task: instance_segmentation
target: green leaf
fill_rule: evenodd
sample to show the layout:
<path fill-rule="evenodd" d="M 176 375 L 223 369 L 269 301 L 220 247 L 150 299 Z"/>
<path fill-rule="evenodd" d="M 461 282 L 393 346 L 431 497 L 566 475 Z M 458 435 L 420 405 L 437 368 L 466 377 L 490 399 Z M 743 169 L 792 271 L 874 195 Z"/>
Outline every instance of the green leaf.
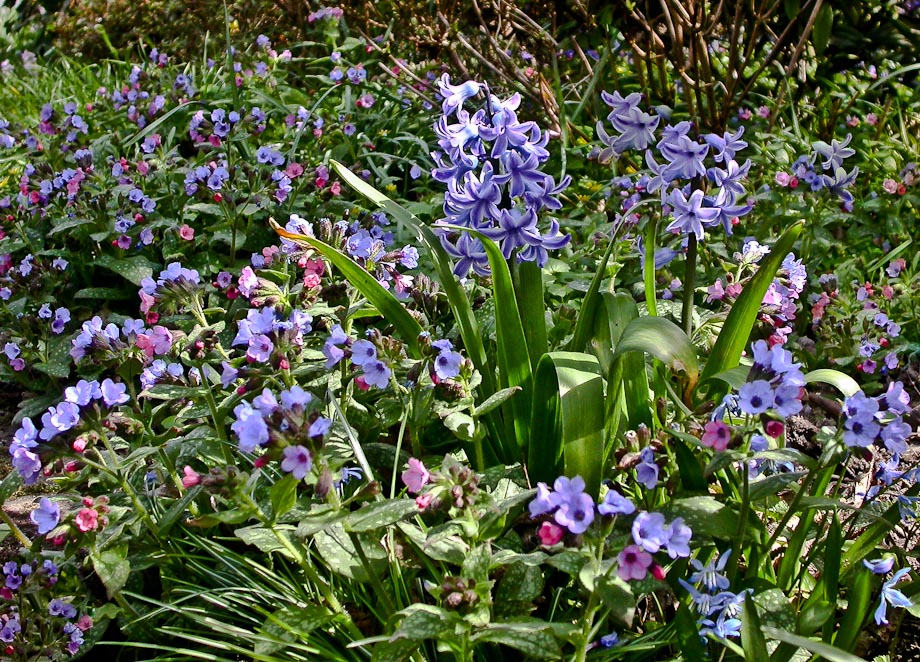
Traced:
<path fill-rule="evenodd" d="M 663 362 L 676 371 L 686 373 L 689 383 L 687 388 L 692 389 L 698 381 L 699 371 L 695 348 L 686 333 L 674 323 L 662 317 L 647 316 L 635 319 L 629 323 L 616 347 L 614 358 L 621 356 L 628 352 L 635 351 L 648 353 Z"/>
<path fill-rule="evenodd" d="M 745 287 L 731 308 L 719 335 L 702 372 L 700 383 L 704 384 L 718 374 L 737 366 L 748 341 L 762 305 L 763 299 L 776 273 L 804 227 L 805 220 L 800 220 L 786 230 L 763 260 L 759 269 Z"/>
<path fill-rule="evenodd" d="M 804 649 L 827 660 L 829 662 L 866 662 L 861 658 L 857 657 L 843 650 L 819 641 L 815 641 L 786 631 L 771 627 L 765 626 L 763 628 L 764 634 L 773 639 L 794 645 Z"/>
<path fill-rule="evenodd" d="M 699 635 L 699 629 L 696 616 L 686 604 L 681 603 L 675 617 L 675 623 L 680 651 L 684 660 L 706 660 L 708 656 Z"/>
<path fill-rule="evenodd" d="M 741 640 L 745 655 L 745 662 L 769 662 L 769 656 L 756 607 L 752 599 L 745 599 L 743 603 L 743 613 L 741 621 Z"/>
<path fill-rule="evenodd" d="M 48 361 L 34 366 L 38 370 L 55 378 L 66 379 L 70 374 L 70 370 L 72 362 L 72 358 L 69 353 L 72 346 L 71 340 L 69 335 L 63 335 L 50 337 L 47 342 L 47 347 Z"/>
<path fill-rule="evenodd" d="M 406 309 L 398 299 L 380 284 L 378 280 L 352 259 L 335 248 L 313 237 L 289 232 L 280 227 L 277 223 L 271 220 L 272 228 L 284 238 L 315 250 L 331 262 L 354 287 L 392 324 L 407 346 L 411 356 L 417 359 L 421 357 L 417 339 L 422 332 L 420 324 Z"/>
<path fill-rule="evenodd" d="M 297 497 L 297 487 L 300 481 L 296 479 L 293 475 L 287 474 L 273 485 L 270 491 L 270 500 L 272 507 L 273 518 L 276 519 L 290 511 L 296 503 Z"/>
<path fill-rule="evenodd" d="M 542 573 L 538 565 L 526 564 L 522 562 L 514 562 L 507 566 L 504 574 L 496 592 L 496 602 L 531 602 L 541 596 L 544 583 Z"/>
<path fill-rule="evenodd" d="M 676 437 L 672 443 L 672 447 L 675 452 L 678 466 L 681 483 L 684 491 L 689 492 L 704 492 L 708 491 L 708 483 L 705 477 L 703 468 L 700 463 L 697 456 L 689 446 Z"/>
<path fill-rule="evenodd" d="M 604 292 L 600 297 L 600 306 L 594 316 L 594 327 L 591 342 L 595 354 L 598 358 L 603 374 L 608 376 L 608 438 L 613 439 L 619 438 L 622 417 L 624 413 L 629 429 L 635 429 L 641 424 L 652 426 L 652 414 L 650 406 L 649 388 L 644 356 L 639 352 L 628 353 L 618 358 L 614 367 L 614 352 L 629 324 L 639 318 L 639 310 L 634 300 L 628 294 Z"/>
<path fill-rule="evenodd" d="M 261 551 L 267 554 L 277 552 L 295 561 L 295 556 L 279 537 L 290 539 L 290 534 L 294 531 L 294 527 L 286 525 L 275 525 L 269 528 L 261 524 L 235 529 L 234 534 L 245 543 L 255 546 Z"/>
<path fill-rule="evenodd" d="M 443 420 L 444 425 L 460 439 L 466 441 L 474 440 L 476 428 L 476 423 L 473 417 L 463 412 L 453 412 L 445 417 Z"/>
<path fill-rule="evenodd" d="M 317 628 L 323 626 L 331 620 L 332 615 L 325 607 L 316 605 L 307 605 L 302 607 L 288 606 L 280 609 L 268 615 L 261 628 L 262 632 L 280 641 L 274 642 L 261 639 L 256 641 L 254 649 L 257 654 L 268 655 L 275 653 L 285 648 L 285 642 L 305 641 L 309 639 L 310 633 Z"/>
<path fill-rule="evenodd" d="M 130 574 L 131 567 L 127 557 L 128 545 L 124 544 L 98 553 L 91 554 L 91 559 L 95 572 L 106 588 L 109 598 L 111 598 L 123 588 Z"/>
<path fill-rule="evenodd" d="M 391 642 L 403 639 L 408 639 L 414 641 L 419 641 L 436 638 L 450 631 L 453 627 L 453 623 L 460 619 L 456 612 L 450 612 L 440 607 L 420 603 L 416 603 L 396 614 L 404 617 L 399 626 L 391 637 Z"/>
<path fill-rule="evenodd" d="M 90 299 L 113 300 L 120 300 L 133 299 L 137 296 L 136 292 L 132 292 L 124 289 L 112 288 L 95 287 L 93 288 L 84 288 L 77 291 L 74 295 L 74 299 Z"/>
<path fill-rule="evenodd" d="M 313 539 L 316 550 L 331 571 L 358 582 L 366 582 L 370 580 L 369 571 L 379 575 L 386 567 L 386 551 L 379 545 L 379 540 L 366 534 L 356 534 L 370 566 L 369 570 L 363 565 L 350 536 L 344 529 L 343 525 L 337 522 L 316 533 Z"/>
<path fill-rule="evenodd" d="M 713 497 L 707 496 L 697 496 L 680 499 L 676 499 L 661 510 L 669 521 L 677 517 L 682 517 L 687 525 L 693 530 L 695 536 L 700 534 L 724 540 L 731 540 L 737 535 L 738 527 L 738 517 L 736 513 Z"/>
<path fill-rule="evenodd" d="M 819 57 L 823 54 L 829 42 L 833 25 L 833 9 L 830 3 L 826 3 L 820 7 L 813 26 L 812 39 L 816 55 Z"/>
<path fill-rule="evenodd" d="M 520 651 L 531 657 L 541 659 L 561 659 L 562 652 L 554 636 L 550 633 L 551 625 L 538 619 L 524 621 L 512 621 L 497 623 L 491 623 L 486 629 L 479 632 L 471 637 L 472 641 L 477 642 L 485 641 L 505 645 Z"/>
<path fill-rule="evenodd" d="M 402 520 L 412 515 L 418 514 L 419 509 L 414 499 L 401 499 L 399 500 L 385 500 L 364 505 L 363 507 L 347 516 L 344 521 L 345 530 L 349 532 L 361 532 L 378 530 Z"/>
<path fill-rule="evenodd" d="M 535 261 L 515 262 L 511 269 L 514 291 L 520 315 L 527 347 L 530 358 L 531 369 L 535 370 L 539 360 L 548 350 L 548 345 L 546 329 L 544 293 L 542 278 L 542 270 Z"/>
<path fill-rule="evenodd" d="M 165 536 L 182 515 L 186 512 L 188 506 L 196 497 L 200 492 L 203 486 L 197 485 L 188 490 L 181 498 L 171 505 L 169 509 L 160 517 L 157 520 L 157 532 L 160 537 Z"/>
<path fill-rule="evenodd" d="M 618 577 L 616 573 L 611 569 L 603 576 L 598 579 L 595 584 L 597 592 L 605 606 L 610 610 L 610 615 L 625 627 L 632 627 L 636 606 L 636 598 L 629 584 Z"/>
<path fill-rule="evenodd" d="M 492 275 L 492 287 L 496 316 L 496 343 L 502 388 L 520 387 L 522 392 L 518 397 L 511 398 L 510 402 L 516 441 L 519 449 L 526 453 L 529 447 L 531 411 L 532 371 L 528 347 L 508 265 L 497 245 L 485 235 L 473 230 L 467 230 L 469 234 L 479 239 L 488 257 Z"/>
<path fill-rule="evenodd" d="M 205 391 L 204 387 L 196 386 L 186 386 L 174 384 L 156 384 L 142 391 L 138 397 L 145 397 L 156 400 L 163 400 L 170 401 L 202 399 Z"/>
<path fill-rule="evenodd" d="M 599 295 L 600 287 L 606 273 L 607 265 L 616 241 L 611 238 L 603 255 L 595 268 L 595 273 L 583 298 L 572 339 L 567 349 L 571 351 L 580 352 L 586 351 L 587 345 L 595 327 L 595 320 L 600 308 L 605 305 Z M 605 375 L 610 366 L 605 364 L 604 369 Z"/>
<path fill-rule="evenodd" d="M 807 475 L 807 472 L 788 472 L 784 473 L 774 474 L 750 483 L 749 500 L 754 501 L 774 496 L 784 489 L 791 483 L 795 482 Z"/>
<path fill-rule="evenodd" d="M 838 389 L 845 397 L 850 397 L 862 389 L 859 385 L 852 377 L 839 371 L 831 369 L 818 369 L 809 372 L 804 376 L 806 384 L 818 382 L 828 384 Z"/>
<path fill-rule="evenodd" d="M 863 630 L 863 624 L 870 608 L 873 590 L 874 576 L 869 570 L 860 565 L 854 576 L 851 584 L 847 593 L 847 607 L 833 641 L 834 645 L 840 649 L 850 651 L 854 650 L 860 634 Z"/>
<path fill-rule="evenodd" d="M 495 409 L 499 407 L 516 393 L 520 391 L 520 387 L 511 387 L 497 391 L 490 396 L 481 404 L 475 407 L 472 413 L 474 417 L 481 417 L 491 412 Z"/>
<path fill-rule="evenodd" d="M 429 558 L 458 566 L 462 565 L 469 551 L 469 546 L 459 535 L 448 535 L 436 536 L 433 528 L 427 537 L 418 526 L 405 522 L 401 522 L 396 525 L 419 550 L 423 554 Z"/>
<path fill-rule="evenodd" d="M 152 277 L 156 265 L 143 256 L 137 256 L 126 258 L 116 258 L 110 255 L 100 255 L 93 260 L 93 264 L 114 272 L 133 284 L 139 286 L 144 278 Z"/>
<path fill-rule="evenodd" d="M 559 474 L 561 469 L 569 477 L 580 475 L 585 481 L 588 493 L 597 496 L 600 486 L 604 440 L 604 386 L 597 358 L 587 354 L 570 352 L 553 352 L 545 355 L 539 362 L 535 377 L 531 427 L 531 443 L 528 452 L 528 469 L 533 480 L 551 483 Z"/>
<path fill-rule="evenodd" d="M 0 502 L 5 503 L 22 485 L 22 478 L 18 471 L 12 469 L 0 482 Z"/>

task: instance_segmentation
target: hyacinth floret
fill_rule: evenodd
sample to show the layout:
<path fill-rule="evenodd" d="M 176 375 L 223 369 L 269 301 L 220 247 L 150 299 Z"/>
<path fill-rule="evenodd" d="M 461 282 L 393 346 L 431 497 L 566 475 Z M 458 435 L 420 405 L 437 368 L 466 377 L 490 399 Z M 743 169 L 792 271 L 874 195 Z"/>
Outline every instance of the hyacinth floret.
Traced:
<path fill-rule="evenodd" d="M 746 190 L 743 184 L 751 168 L 751 161 L 737 161 L 738 153 L 748 145 L 742 138 L 743 128 L 735 133 L 708 134 L 693 138 L 692 133 L 693 125 L 686 121 L 664 125 L 656 142 L 655 133 L 663 116 L 650 114 L 639 109 L 641 95 L 634 93 L 624 98 L 614 91 L 613 95 L 602 92 L 602 98 L 612 109 L 607 118 L 615 131 L 609 135 L 602 121 L 597 124 L 597 135 L 605 146 L 598 157 L 603 163 L 630 150 L 644 151 L 644 160 L 651 174 L 642 176 L 636 185 L 636 193 L 625 201 L 623 209 L 627 211 L 640 201 L 643 194 L 658 195 L 663 208 L 670 210 L 671 218 L 667 231 L 686 236 L 692 234 L 698 241 L 704 238 L 706 229 L 722 225 L 729 236 L 738 219 L 753 210 L 753 204 L 744 200 Z M 716 165 L 708 167 L 707 160 L 711 158 Z"/>
<path fill-rule="evenodd" d="M 569 236 L 560 233 L 558 223 L 552 220 L 548 233 L 538 229 L 539 212 L 558 210 L 562 206 L 558 197 L 571 181 L 569 176 L 558 182 L 540 169 L 549 157 L 546 145 L 550 136 L 531 121 L 522 122 L 516 117 L 521 97 L 516 94 L 504 100 L 487 93 L 486 106 L 471 113 L 462 107 L 485 90 L 485 86 L 473 80 L 455 87 L 446 74 L 439 80 L 443 114 L 434 125 L 439 149 L 432 154 L 437 167 L 432 171 L 433 178 L 447 185 L 444 204 L 445 217 L 436 224 L 458 226 L 481 231 L 499 244 L 505 258 L 536 262 L 541 268 L 546 265 L 551 250 L 557 250 L 569 243 Z M 459 260 L 453 270 L 463 278 L 472 270 L 481 276 L 489 273 L 488 261 L 478 239 L 445 228 L 439 232 L 446 251 Z"/>

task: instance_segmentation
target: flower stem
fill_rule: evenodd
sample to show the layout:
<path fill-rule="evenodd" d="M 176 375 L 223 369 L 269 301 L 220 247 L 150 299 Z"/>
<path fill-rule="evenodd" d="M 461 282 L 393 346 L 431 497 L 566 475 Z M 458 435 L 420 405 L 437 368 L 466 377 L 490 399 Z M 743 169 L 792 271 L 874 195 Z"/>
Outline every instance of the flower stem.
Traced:
<path fill-rule="evenodd" d="M 655 252 L 657 228 L 657 221 L 654 217 L 650 219 L 646 229 L 645 244 L 645 257 L 643 270 L 646 304 L 649 316 L 658 316 L 655 276 Z"/>
<path fill-rule="evenodd" d="M 695 281 L 696 277 L 697 249 L 697 236 L 691 233 L 688 237 L 688 245 L 686 258 L 684 280 L 683 284 L 684 294 L 682 313 L 682 325 L 684 330 L 688 337 L 692 335 Z"/>

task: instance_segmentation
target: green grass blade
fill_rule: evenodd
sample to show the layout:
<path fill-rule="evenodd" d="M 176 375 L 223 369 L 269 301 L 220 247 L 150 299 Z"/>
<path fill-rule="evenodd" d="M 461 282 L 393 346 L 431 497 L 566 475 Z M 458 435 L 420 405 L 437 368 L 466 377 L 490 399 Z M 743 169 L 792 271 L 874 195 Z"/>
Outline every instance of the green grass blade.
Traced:
<path fill-rule="evenodd" d="M 272 226 L 278 234 L 290 240 L 312 248 L 329 260 L 342 274 L 381 314 L 388 322 L 392 324 L 407 345 L 410 355 L 414 358 L 421 358 L 418 342 L 422 329 L 420 324 L 390 292 L 381 286 L 379 282 L 359 264 L 333 247 L 313 237 L 287 232 L 272 220 Z"/>
<path fill-rule="evenodd" d="M 532 480 L 550 483 L 561 474 L 571 477 L 579 474 L 585 480 L 588 493 L 598 495 L 603 465 L 601 461 L 604 442 L 604 386 L 599 363 L 596 358 L 588 354 L 567 352 L 553 352 L 542 356 L 535 373 L 530 445 L 528 451 L 528 470 Z"/>
<path fill-rule="evenodd" d="M 762 631 L 770 638 L 797 646 L 823 658 L 829 662 L 865 662 L 865 660 L 833 646 L 797 635 L 788 632 L 774 627 L 764 626 Z"/>
<path fill-rule="evenodd" d="M 747 344 L 765 295 L 776 273 L 804 227 L 804 220 L 797 222 L 785 231 L 765 258 L 757 272 L 744 289 L 731 309 L 701 375 L 700 384 L 704 383 L 715 375 L 738 365 L 742 353 Z"/>

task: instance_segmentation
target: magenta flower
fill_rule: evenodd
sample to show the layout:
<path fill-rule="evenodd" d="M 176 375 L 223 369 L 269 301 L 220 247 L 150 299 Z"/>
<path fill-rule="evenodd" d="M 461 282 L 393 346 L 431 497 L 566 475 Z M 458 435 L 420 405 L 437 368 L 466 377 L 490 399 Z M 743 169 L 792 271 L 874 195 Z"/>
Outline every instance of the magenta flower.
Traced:
<path fill-rule="evenodd" d="M 704 426 L 704 433 L 701 438 L 701 442 L 704 446 L 713 448 L 716 451 L 721 452 L 726 450 L 731 438 L 731 428 L 722 421 L 711 421 Z"/>
<path fill-rule="evenodd" d="M 537 532 L 538 537 L 542 545 L 551 546 L 560 542 L 565 531 L 559 526 L 551 522 L 543 522 Z"/>
<path fill-rule="evenodd" d="M 421 461 L 415 458 L 410 458 L 408 462 L 409 468 L 402 473 L 401 477 L 409 492 L 412 493 L 417 493 L 421 491 L 422 487 L 430 481 L 430 473 Z"/>
<path fill-rule="evenodd" d="M 620 579 L 627 581 L 631 579 L 640 580 L 645 578 L 653 562 L 652 555 L 635 545 L 629 545 L 622 550 L 617 559 L 618 563 L 617 574 Z"/>

